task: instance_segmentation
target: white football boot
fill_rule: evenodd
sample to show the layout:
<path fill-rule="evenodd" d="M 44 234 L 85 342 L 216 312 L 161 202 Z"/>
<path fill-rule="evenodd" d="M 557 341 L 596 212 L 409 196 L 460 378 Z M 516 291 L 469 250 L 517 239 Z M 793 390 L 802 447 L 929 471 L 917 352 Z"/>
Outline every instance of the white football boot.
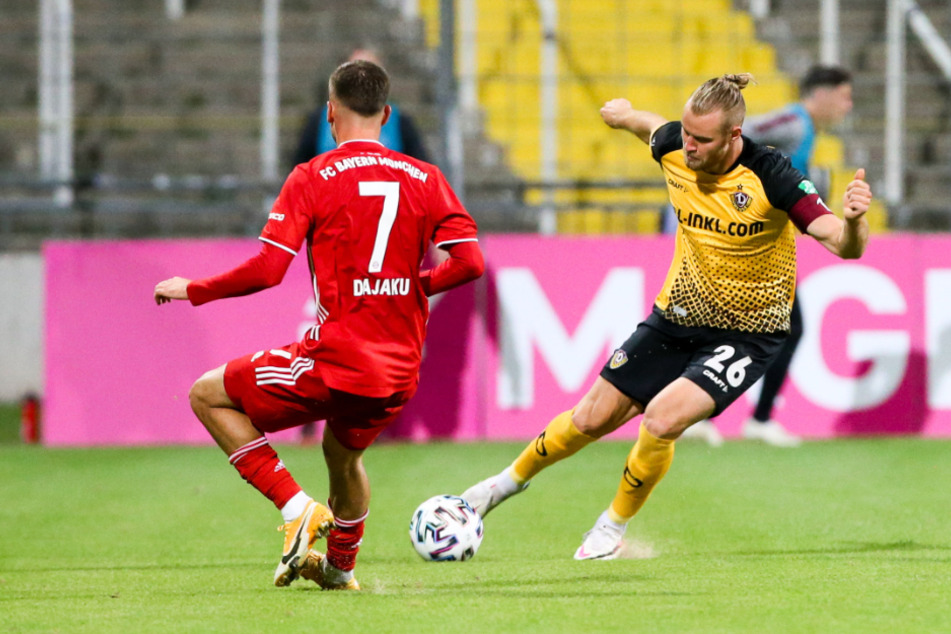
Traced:
<path fill-rule="evenodd" d="M 529 486 L 531 481 L 519 484 L 514 481 L 509 473 L 509 467 L 500 473 L 476 484 L 469 488 L 460 495 L 483 519 L 486 514 L 502 502 L 512 496 L 523 491 Z"/>
<path fill-rule="evenodd" d="M 623 537 L 627 525 L 619 525 L 609 519 L 606 511 L 600 515 L 593 528 L 585 534 L 583 542 L 574 555 L 574 560 L 590 560 L 594 559 L 607 560 L 616 559 L 623 545 Z"/>
<path fill-rule="evenodd" d="M 761 441 L 771 446 L 789 448 L 798 447 L 802 441 L 800 437 L 791 433 L 780 423 L 774 420 L 770 420 L 766 422 L 761 422 L 753 418 L 749 418 L 744 424 L 742 431 L 743 438 Z"/>
<path fill-rule="evenodd" d="M 705 442 L 712 447 L 719 447 L 723 445 L 724 439 L 713 422 L 708 419 L 704 419 L 687 428 L 682 434 L 680 438 L 686 440 L 700 440 Z"/>

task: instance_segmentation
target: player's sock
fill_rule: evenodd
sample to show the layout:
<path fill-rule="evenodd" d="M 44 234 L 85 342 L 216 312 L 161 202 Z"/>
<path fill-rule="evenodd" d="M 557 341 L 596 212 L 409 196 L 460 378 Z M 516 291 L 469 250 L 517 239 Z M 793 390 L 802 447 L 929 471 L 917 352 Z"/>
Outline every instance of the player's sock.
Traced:
<path fill-rule="evenodd" d="M 303 491 L 300 491 L 292 497 L 284 506 L 280 508 L 281 515 L 285 522 L 291 522 L 297 519 L 305 510 L 312 498 Z"/>
<path fill-rule="evenodd" d="M 510 472 L 516 483 L 521 484 L 531 479 L 545 468 L 564 458 L 568 457 L 597 439 L 583 433 L 576 428 L 571 419 L 574 409 L 562 413 L 555 417 L 541 434 L 526 447 L 520 455 L 512 464 Z"/>
<path fill-rule="evenodd" d="M 493 483 L 500 493 L 503 499 L 511 496 L 523 488 L 525 481 L 514 474 L 512 466 L 508 466 L 501 472 L 495 476 Z"/>
<path fill-rule="evenodd" d="M 346 572 L 354 570 L 357 554 L 362 540 L 367 513 L 355 520 L 343 520 L 337 517 L 334 522 L 335 526 L 330 530 L 327 540 L 327 562 L 338 570 Z"/>
<path fill-rule="evenodd" d="M 281 510 L 302 490 L 287 470 L 265 438 L 261 437 L 239 448 L 229 456 L 229 461 L 236 469 L 244 480 L 256 488 Z"/>
<path fill-rule="evenodd" d="M 623 475 L 615 497 L 608 511 L 608 517 L 617 524 L 624 524 L 636 514 L 647 500 L 653 488 L 663 477 L 669 468 L 674 456 L 674 441 L 662 439 L 652 435 L 642 422 L 638 438 L 628 457 Z"/>

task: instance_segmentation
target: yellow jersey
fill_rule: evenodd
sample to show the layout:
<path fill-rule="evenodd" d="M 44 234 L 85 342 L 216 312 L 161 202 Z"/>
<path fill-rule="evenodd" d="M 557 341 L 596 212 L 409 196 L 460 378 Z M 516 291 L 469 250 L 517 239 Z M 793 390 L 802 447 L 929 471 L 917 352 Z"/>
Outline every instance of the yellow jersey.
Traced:
<path fill-rule="evenodd" d="M 709 174 L 692 170 L 685 163 L 680 122 L 669 122 L 656 130 L 651 139 L 651 152 L 663 170 L 671 203 L 678 220 L 673 259 L 662 289 L 654 302 L 666 318 L 676 324 L 763 333 L 788 331 L 791 307 L 796 283 L 796 249 L 794 224 L 803 232 L 812 220 L 829 211 L 819 197 L 813 185 L 778 151 L 743 137 L 744 147 L 736 163 L 724 174 Z"/>

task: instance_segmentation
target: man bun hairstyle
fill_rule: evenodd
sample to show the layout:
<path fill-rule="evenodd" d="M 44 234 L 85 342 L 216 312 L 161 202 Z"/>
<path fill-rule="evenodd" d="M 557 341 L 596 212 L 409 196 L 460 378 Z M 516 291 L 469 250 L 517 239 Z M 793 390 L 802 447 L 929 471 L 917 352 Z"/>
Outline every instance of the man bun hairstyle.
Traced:
<path fill-rule="evenodd" d="M 815 65 L 810 68 L 800 81 L 799 86 L 800 97 L 808 97 L 816 88 L 823 87 L 835 88 L 844 84 L 850 84 L 852 81 L 852 75 L 848 70 L 840 66 L 820 65 Z"/>
<path fill-rule="evenodd" d="M 389 76 L 382 67 L 372 62 L 364 60 L 354 60 L 342 64 L 332 73 L 329 83 L 330 98 L 358 114 L 365 117 L 375 116 L 384 110 L 389 94 Z"/>
<path fill-rule="evenodd" d="M 719 110 L 724 112 L 724 125 L 728 128 L 738 125 L 742 125 L 746 112 L 746 104 L 741 92 L 751 83 L 756 83 L 751 73 L 740 73 L 738 74 L 727 74 L 708 80 L 695 90 L 687 102 L 693 114 L 704 115 Z"/>

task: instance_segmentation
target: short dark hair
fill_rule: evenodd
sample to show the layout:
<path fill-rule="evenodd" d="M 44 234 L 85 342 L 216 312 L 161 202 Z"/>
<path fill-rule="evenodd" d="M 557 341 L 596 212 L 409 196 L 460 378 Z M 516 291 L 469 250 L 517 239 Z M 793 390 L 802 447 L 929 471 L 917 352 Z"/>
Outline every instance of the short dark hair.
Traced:
<path fill-rule="evenodd" d="M 377 115 L 383 110 L 387 102 L 389 94 L 389 77 L 385 70 L 377 64 L 364 60 L 355 60 L 341 64 L 332 74 L 329 83 L 330 97 L 349 109 L 365 117 Z"/>
<path fill-rule="evenodd" d="M 799 86 L 800 97 L 806 97 L 818 87 L 835 87 L 852 83 L 852 74 L 846 69 L 840 66 L 817 65 L 810 68 L 800 81 Z"/>

